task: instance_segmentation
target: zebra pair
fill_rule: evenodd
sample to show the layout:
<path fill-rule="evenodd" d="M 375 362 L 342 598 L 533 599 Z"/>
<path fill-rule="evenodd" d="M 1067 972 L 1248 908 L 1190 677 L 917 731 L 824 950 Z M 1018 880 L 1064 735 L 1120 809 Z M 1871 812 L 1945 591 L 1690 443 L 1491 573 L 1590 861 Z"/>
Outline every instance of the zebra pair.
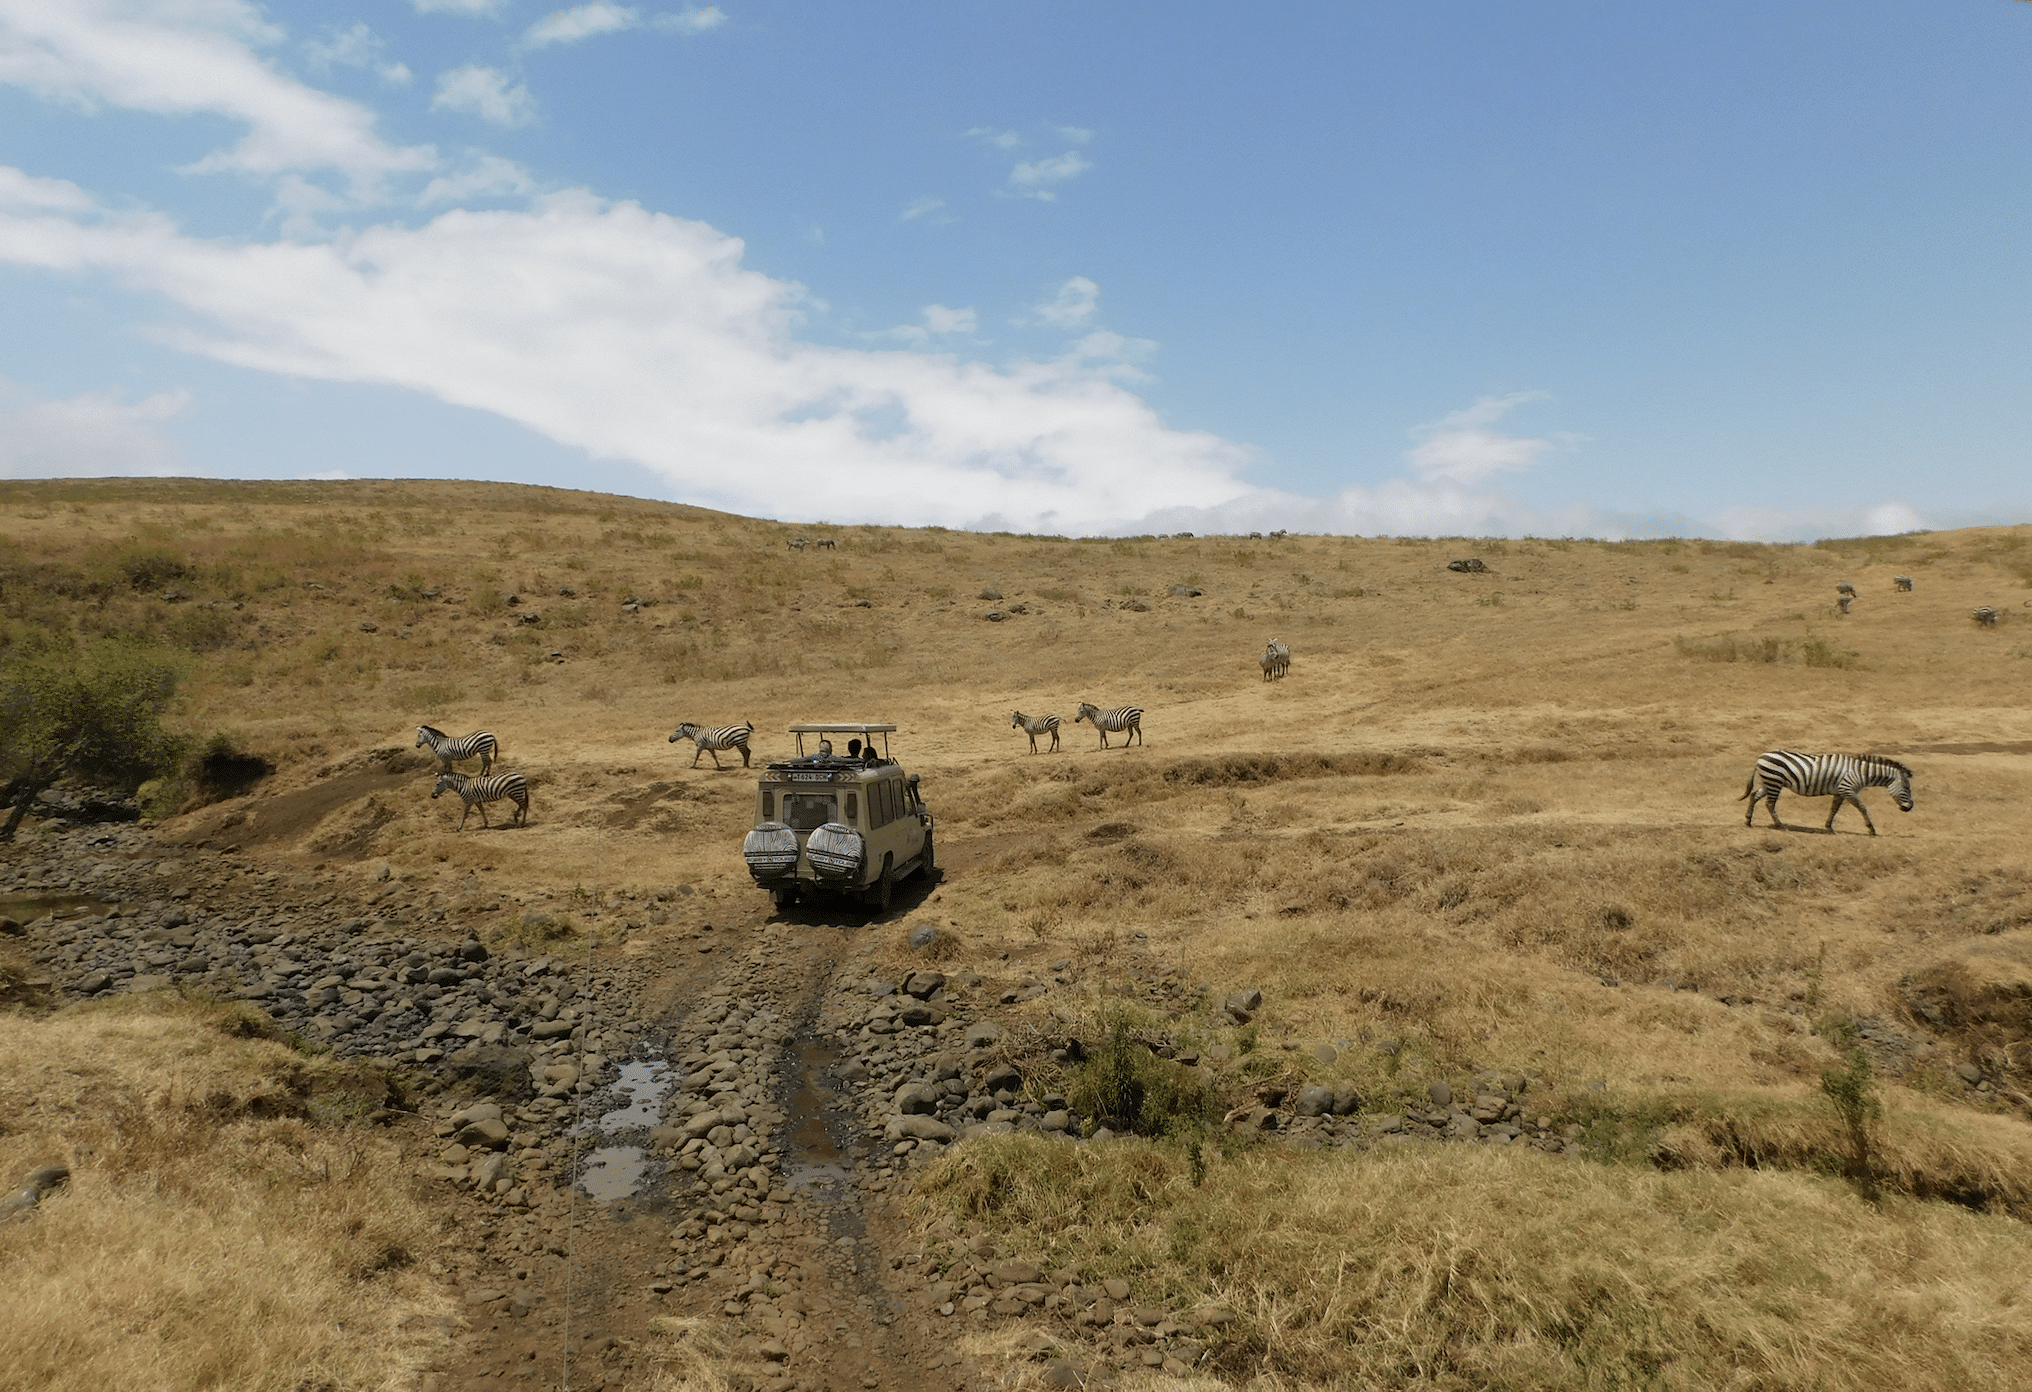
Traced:
<path fill-rule="evenodd" d="M 1268 681 L 1277 679 L 1287 675 L 1290 663 L 1290 652 L 1287 646 L 1272 638 L 1260 659 L 1264 680 Z"/>
<path fill-rule="evenodd" d="M 723 768 L 718 758 L 718 751 L 738 749 L 742 756 L 744 769 L 750 766 L 750 751 L 748 741 L 754 730 L 752 722 L 726 727 L 706 727 L 682 722 L 670 736 L 668 742 L 674 743 L 682 739 L 691 739 L 695 745 L 694 758 L 690 767 L 695 768 L 701 753 L 712 753 L 716 769 Z"/>
<path fill-rule="evenodd" d="M 1875 755 L 1832 754 L 1817 755 L 1779 749 L 1761 754 L 1742 797 L 1750 800 L 1745 826 L 1753 825 L 1756 805 L 1763 800 L 1774 828 L 1787 829 L 1775 814 L 1778 795 L 1785 789 L 1806 797 L 1831 796 L 1834 800 L 1825 828 L 1829 832 L 1845 802 L 1852 802 L 1864 818 L 1871 837 L 1878 833 L 1858 794 L 1865 787 L 1889 787 L 1898 806 L 1907 813 L 1913 809 L 1912 770 L 1898 761 Z"/>

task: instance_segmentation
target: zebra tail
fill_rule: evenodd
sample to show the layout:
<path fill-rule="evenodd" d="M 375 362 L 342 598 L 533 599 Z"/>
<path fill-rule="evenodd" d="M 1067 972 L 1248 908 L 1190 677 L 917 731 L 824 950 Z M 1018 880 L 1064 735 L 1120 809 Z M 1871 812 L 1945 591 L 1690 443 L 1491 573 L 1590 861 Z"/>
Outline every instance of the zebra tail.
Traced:
<path fill-rule="evenodd" d="M 1742 800 L 1753 797 L 1758 785 L 1758 775 L 1754 769 L 1745 790 L 1736 800 Z"/>

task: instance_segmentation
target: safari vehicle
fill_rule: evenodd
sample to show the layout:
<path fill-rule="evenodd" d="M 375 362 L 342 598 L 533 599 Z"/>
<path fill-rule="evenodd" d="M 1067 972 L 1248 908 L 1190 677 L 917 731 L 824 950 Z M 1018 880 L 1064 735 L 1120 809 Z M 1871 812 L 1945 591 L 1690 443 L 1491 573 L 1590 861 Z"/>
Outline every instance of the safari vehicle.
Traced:
<path fill-rule="evenodd" d="M 797 738 L 797 756 L 769 764 L 760 776 L 754 828 L 746 836 L 742 854 L 756 883 L 770 890 L 778 909 L 808 897 L 853 895 L 882 911 L 890 907 L 895 881 L 915 873 L 929 877 L 934 870 L 933 816 L 920 797 L 917 774 L 907 774 L 889 754 L 887 737 L 896 725 L 859 722 L 816 722 L 789 725 L 788 732 Z"/>

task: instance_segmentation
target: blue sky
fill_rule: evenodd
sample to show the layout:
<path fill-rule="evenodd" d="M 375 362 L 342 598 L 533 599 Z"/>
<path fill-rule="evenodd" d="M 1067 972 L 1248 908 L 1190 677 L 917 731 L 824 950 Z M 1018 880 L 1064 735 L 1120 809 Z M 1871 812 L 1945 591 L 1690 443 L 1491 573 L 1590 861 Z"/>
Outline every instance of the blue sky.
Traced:
<path fill-rule="evenodd" d="M 0 476 L 118 473 L 491 477 L 601 488 L 783 517 L 1089 532 L 1251 529 L 1801 537 L 2032 518 L 2026 232 L 2032 6 L 2012 0 L 1636 6 L 1625 3 L 852 4 L 411 0 L 258 5 L 239 0 L 0 0 Z"/>

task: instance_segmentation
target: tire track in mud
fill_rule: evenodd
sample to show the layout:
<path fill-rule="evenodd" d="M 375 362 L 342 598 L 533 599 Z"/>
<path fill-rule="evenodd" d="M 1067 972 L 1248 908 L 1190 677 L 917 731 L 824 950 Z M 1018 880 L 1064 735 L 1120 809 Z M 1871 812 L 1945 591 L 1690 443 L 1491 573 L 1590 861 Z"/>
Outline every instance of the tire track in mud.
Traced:
<path fill-rule="evenodd" d="M 617 1081 L 587 1098 L 579 1121 L 572 1194 L 535 1243 L 519 1232 L 502 1243 L 500 1283 L 520 1293 L 477 1318 L 461 1361 L 434 1382 L 444 1392 L 509 1385 L 550 1389 L 636 1389 L 656 1386 L 656 1362 L 689 1339 L 736 1386 L 759 1392 L 951 1392 L 975 1380 L 924 1311 L 886 1278 L 905 1265 L 908 1234 L 883 1193 L 889 1181 L 871 1162 L 881 1138 L 864 1136 L 849 1082 L 838 1077 L 839 1050 L 820 1025 L 836 994 L 860 925 L 781 921 L 761 909 L 715 934 L 722 945 L 745 937 L 747 952 L 717 957 L 709 976 L 688 961 L 649 969 L 643 996 L 666 1004 L 644 1028 Z M 541 1265 L 522 1256 L 533 1244 L 541 1247 Z"/>

